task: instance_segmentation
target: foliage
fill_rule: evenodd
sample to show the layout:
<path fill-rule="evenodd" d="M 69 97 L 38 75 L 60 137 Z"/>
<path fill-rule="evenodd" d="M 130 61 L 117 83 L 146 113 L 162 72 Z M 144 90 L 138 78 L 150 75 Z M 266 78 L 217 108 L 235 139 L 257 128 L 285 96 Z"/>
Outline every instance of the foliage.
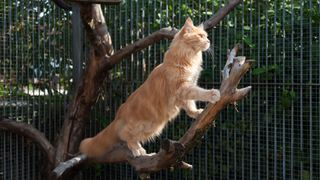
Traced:
<path fill-rule="evenodd" d="M 282 94 L 280 98 L 280 104 L 283 109 L 287 109 L 291 107 L 293 103 L 296 98 L 296 94 L 295 91 L 291 90 L 284 89 L 282 92 Z"/>
<path fill-rule="evenodd" d="M 72 63 L 69 50 L 65 43 L 70 42 L 71 38 L 70 29 L 70 14 L 58 9 L 48 1 L 41 2 L 29 1 L 3 1 L 0 5 L 6 14 L 0 18 L 3 23 L 3 44 L 9 47 L 4 49 L 1 58 L 5 60 L 0 62 L 0 75 L 1 85 L 8 90 L 12 90 L 25 88 L 32 88 L 28 90 L 33 92 L 33 88 L 39 88 L 43 91 L 47 91 L 50 93 L 58 93 L 57 88 L 65 90 L 69 90 L 72 71 Z M 13 94 L 14 92 L 3 94 L 4 95 Z"/>

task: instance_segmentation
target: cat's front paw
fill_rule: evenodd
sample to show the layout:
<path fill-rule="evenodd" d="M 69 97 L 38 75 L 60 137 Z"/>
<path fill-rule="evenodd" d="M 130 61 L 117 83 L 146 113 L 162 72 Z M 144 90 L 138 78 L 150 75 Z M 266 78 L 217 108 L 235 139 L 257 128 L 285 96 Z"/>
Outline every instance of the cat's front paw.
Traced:
<path fill-rule="evenodd" d="M 213 104 L 214 104 L 218 101 L 220 100 L 220 91 L 216 89 L 212 89 L 211 91 L 210 89 L 210 96 L 208 101 L 212 103 Z"/>
<path fill-rule="evenodd" d="M 200 108 L 201 109 L 197 109 L 194 113 L 193 118 L 195 119 L 202 113 L 204 109 Z"/>
<path fill-rule="evenodd" d="M 133 157 L 137 157 L 147 155 L 146 150 L 144 148 L 141 148 L 137 149 L 133 149 L 132 152 Z"/>
<path fill-rule="evenodd" d="M 196 113 L 196 117 L 194 118 L 196 118 L 202 113 L 204 109 L 200 108 L 198 109 L 197 109 Z"/>
<path fill-rule="evenodd" d="M 190 116 L 192 118 L 196 119 L 203 111 L 202 107 L 201 109 L 191 110 L 187 111 L 188 116 Z"/>

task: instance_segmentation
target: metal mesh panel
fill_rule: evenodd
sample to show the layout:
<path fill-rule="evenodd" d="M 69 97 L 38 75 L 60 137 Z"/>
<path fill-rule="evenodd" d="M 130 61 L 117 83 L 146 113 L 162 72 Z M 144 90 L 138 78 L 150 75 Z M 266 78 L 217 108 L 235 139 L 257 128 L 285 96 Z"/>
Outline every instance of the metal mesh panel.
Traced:
<path fill-rule="evenodd" d="M 200 85 L 207 88 L 220 87 L 220 70 L 225 64 L 226 50 L 238 42 L 244 44 L 240 54 L 256 60 L 256 65 L 242 81 L 241 86 L 252 85 L 253 89 L 249 97 L 239 103 L 239 114 L 231 106 L 220 114 L 215 127 L 210 129 L 202 141 L 185 159 L 195 167 L 192 171 L 163 171 L 152 175 L 152 179 L 314 179 L 320 178 L 320 40 L 320 2 L 315 0 L 291 0 L 259 1 L 247 0 L 238 7 L 215 28 L 208 32 L 214 54 L 204 53 L 204 70 L 200 79 Z M 52 90 L 51 81 L 55 74 L 58 78 L 57 89 L 68 90 L 70 86 L 71 72 L 65 69 L 71 65 L 70 59 L 71 33 L 69 22 L 69 15 L 46 2 L 24 2 L 8 0 L 0 3 L 1 41 L 0 67 L 1 93 L 1 115 L 28 122 L 40 129 L 52 141 L 61 126 L 61 120 L 64 113 L 63 109 L 67 103 L 66 92 L 59 93 L 54 92 L 43 95 L 24 95 L 21 89 L 27 86 L 27 92 L 38 92 L 42 87 L 37 85 L 36 81 L 43 81 L 44 87 Z M 224 5 L 225 1 L 184 0 L 172 1 L 142 1 L 123 1 L 121 5 L 105 6 L 104 10 L 115 48 L 118 49 L 163 27 L 172 26 L 181 28 L 187 16 L 191 16 L 196 24 L 207 19 Z M 117 109 L 135 89 L 141 85 L 153 68 L 161 62 L 170 42 L 162 41 L 126 59 L 112 70 L 111 78 L 91 114 L 91 120 L 86 129 L 86 136 L 94 135 L 102 129 L 112 120 Z M 37 163 L 41 158 L 36 148 L 28 144 L 27 140 L 8 133 L 1 133 L 0 158 L 0 178 L 9 179 L 38 179 L 40 175 Z M 137 179 L 137 173 L 127 164 L 109 164 L 107 165 L 93 165 L 82 171 L 81 179 Z M 161 138 L 179 139 L 193 121 L 183 112 L 174 122 L 168 125 Z M 160 138 L 153 143 L 146 144 L 148 152 L 158 151 Z M 47 12 L 41 19 L 40 12 Z M 55 61 L 62 63 L 56 68 Z M 38 71 L 42 71 L 43 76 L 39 77 Z M 19 26 L 25 27 L 18 32 Z M 202 108 L 206 104 L 198 103 Z M 18 22 L 25 22 L 21 26 Z"/>
<path fill-rule="evenodd" d="M 58 8 L 48 1 L 29 1 L 8 0 L 0 2 L 0 68 L 0 115 L 18 121 L 22 121 L 26 123 L 31 124 L 45 134 L 48 139 L 52 142 L 56 138 L 56 134 L 61 127 L 62 121 L 61 121 L 67 101 L 67 95 L 70 85 L 72 72 L 70 54 L 71 31 L 70 26 L 69 14 Z M 40 179 L 40 170 L 43 165 L 41 155 L 38 149 L 28 140 L 8 132 L 0 132 L 0 179 Z"/>

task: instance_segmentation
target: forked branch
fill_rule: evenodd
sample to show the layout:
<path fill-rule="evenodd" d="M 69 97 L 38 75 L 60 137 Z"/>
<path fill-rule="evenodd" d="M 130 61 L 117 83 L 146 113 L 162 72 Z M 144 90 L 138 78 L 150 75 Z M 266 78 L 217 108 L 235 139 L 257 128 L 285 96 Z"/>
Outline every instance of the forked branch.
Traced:
<path fill-rule="evenodd" d="M 243 99 L 248 94 L 251 89 L 251 86 L 238 90 L 237 88 L 238 84 L 245 73 L 251 68 L 253 61 L 251 60 L 245 60 L 244 57 L 239 58 L 234 55 L 231 60 L 229 55 L 226 65 L 231 62 L 225 69 L 229 72 L 228 76 L 224 76 L 222 83 L 220 87 L 221 99 L 215 104 L 208 104 L 204 111 L 198 117 L 180 140 L 176 142 L 168 140 L 163 141 L 160 151 L 156 154 L 151 156 L 142 156 L 135 158 L 133 158 L 131 153 L 125 143 L 120 143 L 114 146 L 112 151 L 105 156 L 103 163 L 129 162 L 138 172 L 147 173 L 154 172 L 171 167 L 174 167 L 188 169 L 192 168 L 192 166 L 182 161 L 184 157 L 200 140 L 211 126 L 223 108 L 225 108 L 228 104 L 232 104 L 236 101 Z M 56 177 L 61 177 L 65 173 L 72 169 L 73 166 L 77 165 L 77 161 L 70 160 L 59 165 L 53 172 Z M 81 162 L 86 161 L 87 157 L 83 155 L 76 157 Z M 239 48 L 238 45 L 230 52 L 237 52 Z M 242 62 L 238 59 L 244 60 Z"/>

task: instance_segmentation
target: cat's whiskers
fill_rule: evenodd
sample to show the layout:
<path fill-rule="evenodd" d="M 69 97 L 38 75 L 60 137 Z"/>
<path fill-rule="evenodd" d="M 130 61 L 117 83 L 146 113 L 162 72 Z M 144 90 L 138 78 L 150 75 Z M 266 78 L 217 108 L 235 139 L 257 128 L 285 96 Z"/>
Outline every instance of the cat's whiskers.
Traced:
<path fill-rule="evenodd" d="M 212 55 L 211 56 L 212 61 L 214 58 L 214 54 L 213 45 L 209 45 L 211 46 L 205 51 L 203 52 L 210 54 L 208 55 Z"/>

